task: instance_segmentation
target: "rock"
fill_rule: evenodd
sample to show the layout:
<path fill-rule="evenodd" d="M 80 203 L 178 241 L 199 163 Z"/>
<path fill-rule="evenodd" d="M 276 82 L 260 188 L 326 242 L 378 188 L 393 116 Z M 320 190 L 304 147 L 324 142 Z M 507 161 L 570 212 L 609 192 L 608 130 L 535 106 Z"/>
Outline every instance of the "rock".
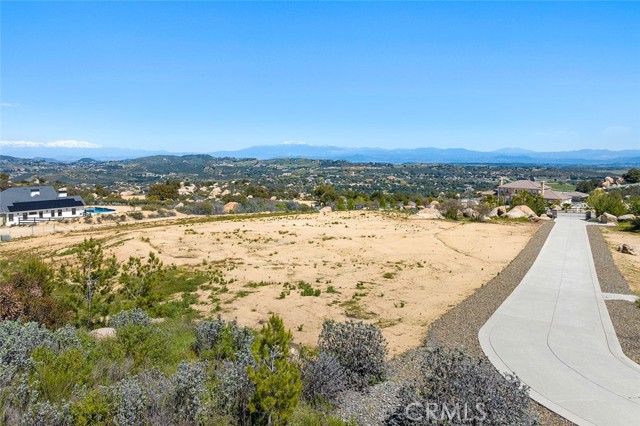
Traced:
<path fill-rule="evenodd" d="M 506 206 L 500 206 L 493 209 L 488 213 L 488 217 L 492 218 L 493 217 L 498 217 L 504 215 L 506 212 L 507 211 Z"/>
<path fill-rule="evenodd" d="M 231 213 L 236 212 L 239 206 L 239 203 L 231 201 L 233 202 L 231 202 L 226 203 L 223 207 L 223 212 L 226 213 Z"/>
<path fill-rule="evenodd" d="M 537 214 L 529 207 L 525 205 L 519 205 L 517 206 L 516 206 L 512 209 L 517 209 L 523 212 L 527 217 L 536 216 L 537 218 Z"/>
<path fill-rule="evenodd" d="M 615 182 L 613 178 L 608 176 L 606 177 L 605 177 L 604 181 L 610 183 L 608 184 L 613 184 Z"/>
<path fill-rule="evenodd" d="M 638 255 L 638 250 L 634 247 L 631 246 L 627 244 L 623 244 L 619 246 L 617 250 L 623 254 Z"/>
<path fill-rule="evenodd" d="M 182 202 L 178 203 L 175 207 L 176 208 L 180 208 L 184 207 L 184 203 Z"/>
<path fill-rule="evenodd" d="M 632 221 L 636 219 L 636 216 L 633 214 L 624 214 L 626 215 L 619 216 L 617 219 L 622 222 L 627 221 Z"/>
<path fill-rule="evenodd" d="M 156 324 L 163 323 L 165 322 L 165 318 L 150 318 L 151 324 Z"/>
<path fill-rule="evenodd" d="M 617 224 L 618 220 L 617 217 L 611 214 L 605 212 L 604 214 L 599 217 L 599 222 L 602 223 L 613 223 Z"/>
<path fill-rule="evenodd" d="M 210 197 L 217 198 L 222 192 L 222 190 L 220 188 L 216 187 L 217 188 L 213 188 L 209 194 Z"/>
<path fill-rule="evenodd" d="M 270 198 L 271 201 L 276 201 L 277 199 L 277 197 L 275 196 L 273 196 L 271 197 Z"/>
<path fill-rule="evenodd" d="M 504 217 L 508 218 L 509 219 L 514 219 L 525 218 L 529 216 L 520 210 L 514 208 L 505 214 Z"/>
<path fill-rule="evenodd" d="M 109 338 L 115 338 L 116 336 L 116 332 L 115 328 L 109 327 L 103 327 L 105 328 L 100 328 L 90 331 L 89 334 L 93 336 L 96 340 L 103 340 Z"/>
<path fill-rule="evenodd" d="M 475 219 L 479 219 L 480 217 L 480 213 L 475 210 L 471 208 L 467 208 L 462 211 L 464 217 Z"/>
<path fill-rule="evenodd" d="M 328 206 L 327 206 L 320 209 L 320 213 L 323 214 L 331 213 L 332 211 L 332 207 Z"/>
<path fill-rule="evenodd" d="M 611 184 L 610 182 L 606 181 L 605 180 L 602 184 L 603 189 L 604 188 L 608 188 Z"/>
<path fill-rule="evenodd" d="M 431 206 L 431 208 L 438 208 L 440 207 L 440 203 L 438 201 L 434 200 L 429 203 L 429 206 Z"/>
<path fill-rule="evenodd" d="M 428 219 L 432 220 L 437 219 L 444 219 L 444 216 L 438 211 L 439 210 L 426 208 L 422 210 L 417 213 L 416 214 L 417 217 L 423 219 Z"/>
<path fill-rule="evenodd" d="M 539 218 L 540 220 L 547 221 L 551 220 L 551 218 L 549 218 L 547 214 L 544 213 L 539 216 Z"/>

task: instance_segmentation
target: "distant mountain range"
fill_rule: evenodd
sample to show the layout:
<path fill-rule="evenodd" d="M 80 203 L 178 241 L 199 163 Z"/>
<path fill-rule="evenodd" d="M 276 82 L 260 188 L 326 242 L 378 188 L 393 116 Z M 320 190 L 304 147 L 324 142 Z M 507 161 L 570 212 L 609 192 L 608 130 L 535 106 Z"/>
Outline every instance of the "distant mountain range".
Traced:
<path fill-rule="evenodd" d="M 353 162 L 418 163 L 515 164 L 540 165 L 603 165 L 636 166 L 640 165 L 640 150 L 584 150 L 549 152 L 538 152 L 515 148 L 508 148 L 487 152 L 456 148 L 443 149 L 437 148 L 395 149 L 363 148 L 350 148 L 330 146 L 318 146 L 302 144 L 281 144 L 283 145 L 257 146 L 234 151 L 220 151 L 208 153 L 215 157 L 255 158 L 259 159 L 296 158 L 342 160 Z M 150 151 L 106 148 L 79 149 L 63 148 L 36 148 L 5 146 L 0 148 L 0 154 L 9 156 L 25 158 L 38 158 L 68 162 L 88 158 L 102 161 L 130 159 L 156 155 L 173 155 L 194 154 L 187 152 Z"/>

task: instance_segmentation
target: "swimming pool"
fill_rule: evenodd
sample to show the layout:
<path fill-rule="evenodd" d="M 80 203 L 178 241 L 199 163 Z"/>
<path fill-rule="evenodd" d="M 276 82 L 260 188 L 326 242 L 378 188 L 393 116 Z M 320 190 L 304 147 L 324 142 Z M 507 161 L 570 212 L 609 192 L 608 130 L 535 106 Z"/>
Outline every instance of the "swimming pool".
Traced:
<path fill-rule="evenodd" d="M 95 214 L 112 213 L 117 211 L 114 209 L 102 207 L 94 207 L 90 208 L 87 208 L 85 212 Z"/>

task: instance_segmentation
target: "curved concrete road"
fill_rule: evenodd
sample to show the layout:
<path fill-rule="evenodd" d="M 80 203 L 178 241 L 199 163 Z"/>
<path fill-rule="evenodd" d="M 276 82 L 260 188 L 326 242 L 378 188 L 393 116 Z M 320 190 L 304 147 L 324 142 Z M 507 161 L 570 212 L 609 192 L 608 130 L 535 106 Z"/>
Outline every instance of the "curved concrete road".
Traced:
<path fill-rule="evenodd" d="M 623 354 L 607 311 L 597 278 L 586 230 L 587 223 L 582 220 L 560 217 L 556 223 L 533 265 L 518 286 L 480 330 L 479 339 L 483 350 L 495 367 L 502 372 L 513 372 L 531 388 L 530 394 L 533 399 L 578 425 L 619 426 L 640 425 L 640 367 Z"/>

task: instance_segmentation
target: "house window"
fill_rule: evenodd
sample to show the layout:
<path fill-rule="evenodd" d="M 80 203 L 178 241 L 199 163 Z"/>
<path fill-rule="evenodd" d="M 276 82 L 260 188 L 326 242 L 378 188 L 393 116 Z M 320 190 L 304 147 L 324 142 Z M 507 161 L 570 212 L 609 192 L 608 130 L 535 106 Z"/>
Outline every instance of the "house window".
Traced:
<path fill-rule="evenodd" d="M 55 210 L 51 210 L 51 217 L 55 217 Z"/>
<path fill-rule="evenodd" d="M 45 212 L 41 211 L 39 213 L 39 218 L 43 218 L 43 213 Z"/>
<path fill-rule="evenodd" d="M 72 215 L 76 215 L 76 208 L 72 208 Z"/>
<path fill-rule="evenodd" d="M 14 216 L 13 214 L 9 214 L 8 217 L 8 221 L 11 222 L 14 220 Z"/>
<path fill-rule="evenodd" d="M 22 216 L 23 216 L 23 220 L 27 220 L 28 219 L 28 215 L 25 211 Z"/>
<path fill-rule="evenodd" d="M 29 212 L 29 216 L 35 216 L 37 213 L 38 212 Z"/>
<path fill-rule="evenodd" d="M 62 209 L 59 209 L 58 212 L 58 216 L 61 217 L 62 217 L 63 211 L 62 213 Z"/>

